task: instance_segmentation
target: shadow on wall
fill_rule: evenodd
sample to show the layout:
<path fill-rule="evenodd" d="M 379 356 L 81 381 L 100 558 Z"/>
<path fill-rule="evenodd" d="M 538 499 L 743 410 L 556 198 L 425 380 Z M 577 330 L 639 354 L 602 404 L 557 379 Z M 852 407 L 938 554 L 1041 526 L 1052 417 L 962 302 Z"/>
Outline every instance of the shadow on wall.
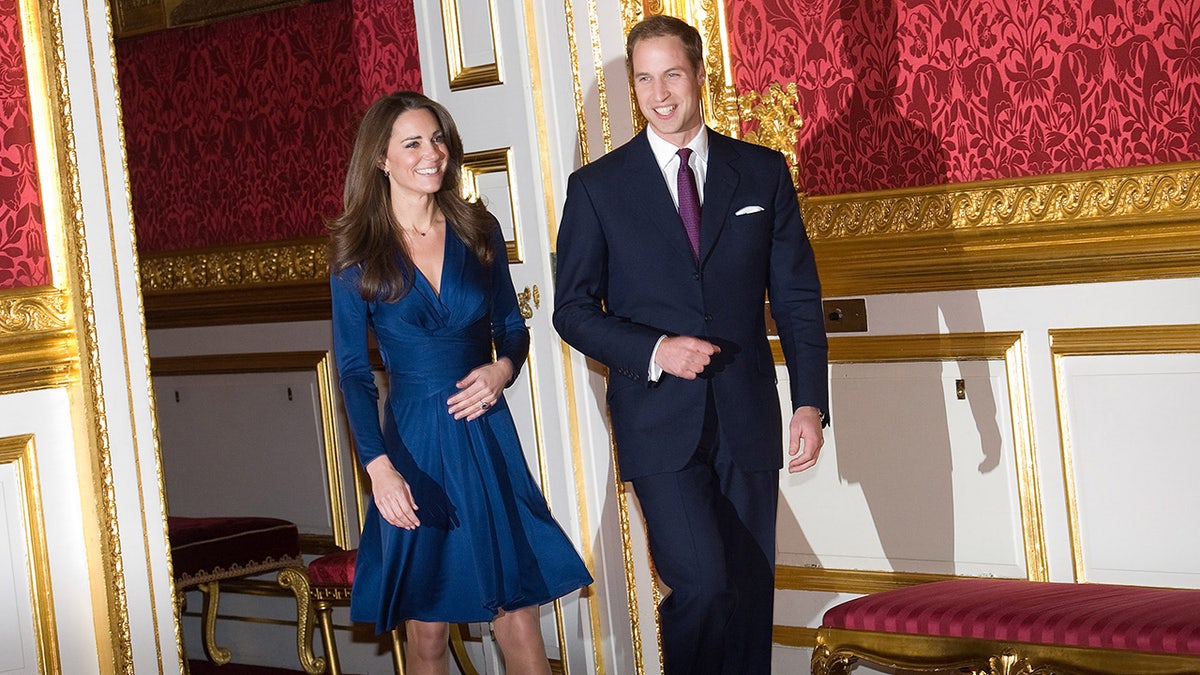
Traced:
<path fill-rule="evenodd" d="M 860 485 L 882 546 L 893 570 L 955 574 L 954 468 L 949 421 L 943 401 L 954 401 L 954 392 L 945 390 L 950 378 L 941 365 L 933 363 L 928 371 L 880 392 L 878 382 L 840 378 L 835 364 L 831 386 L 831 405 L 836 423 L 838 475 L 843 481 Z M 841 58 L 854 79 L 828 91 L 832 109 L 841 109 L 803 139 L 801 157 L 817 154 L 856 163 L 861 183 L 877 186 L 906 184 L 933 185 L 947 182 L 947 159 L 940 139 L 897 107 L 900 68 L 897 36 L 898 10 L 894 2 L 862 3 L 843 0 L 833 6 L 841 32 Z M 976 470 L 989 473 L 1000 464 L 1001 439 L 992 390 L 987 381 L 986 364 L 961 363 L 963 377 L 976 365 L 983 372 L 978 386 L 969 387 L 968 401 L 979 433 L 984 454 Z M 909 317 L 908 325 L 926 334 L 940 333 L 940 316 L 951 333 L 978 332 L 985 329 L 977 298 L 946 309 L 930 303 L 925 314 Z M 872 148 L 864 157 L 855 148 Z M 947 251 L 946 260 L 954 259 L 953 251 Z"/>

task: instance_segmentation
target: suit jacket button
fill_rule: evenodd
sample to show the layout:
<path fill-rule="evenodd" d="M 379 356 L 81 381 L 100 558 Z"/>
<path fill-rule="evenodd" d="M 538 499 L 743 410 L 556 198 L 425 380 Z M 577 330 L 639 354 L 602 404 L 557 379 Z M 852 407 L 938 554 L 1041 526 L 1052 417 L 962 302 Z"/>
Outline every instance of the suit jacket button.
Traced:
<path fill-rule="evenodd" d="M 704 315 L 704 319 L 706 322 L 710 322 L 713 320 L 713 316 L 710 314 L 705 313 L 707 314 Z"/>

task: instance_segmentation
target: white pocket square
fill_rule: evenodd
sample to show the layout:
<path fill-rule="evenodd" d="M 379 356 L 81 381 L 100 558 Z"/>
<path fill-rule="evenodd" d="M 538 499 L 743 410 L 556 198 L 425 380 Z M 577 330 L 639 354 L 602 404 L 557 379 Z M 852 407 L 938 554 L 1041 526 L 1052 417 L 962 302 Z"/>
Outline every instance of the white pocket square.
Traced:
<path fill-rule="evenodd" d="M 763 206 L 753 205 L 743 207 L 735 212 L 735 216 L 740 216 L 760 212 L 764 210 Z"/>

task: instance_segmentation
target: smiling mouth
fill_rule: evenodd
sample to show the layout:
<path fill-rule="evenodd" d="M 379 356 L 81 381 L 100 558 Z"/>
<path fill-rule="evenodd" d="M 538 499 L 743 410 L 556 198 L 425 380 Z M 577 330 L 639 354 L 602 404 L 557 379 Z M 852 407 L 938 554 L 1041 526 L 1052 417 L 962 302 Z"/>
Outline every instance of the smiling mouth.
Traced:
<path fill-rule="evenodd" d="M 652 109 L 659 115 L 662 116 L 667 116 L 674 112 L 677 108 L 677 105 L 672 105 L 670 106 L 656 107 Z"/>
<path fill-rule="evenodd" d="M 419 169 L 415 172 L 420 175 L 433 175 L 439 172 L 439 168 L 431 168 L 427 169 Z"/>

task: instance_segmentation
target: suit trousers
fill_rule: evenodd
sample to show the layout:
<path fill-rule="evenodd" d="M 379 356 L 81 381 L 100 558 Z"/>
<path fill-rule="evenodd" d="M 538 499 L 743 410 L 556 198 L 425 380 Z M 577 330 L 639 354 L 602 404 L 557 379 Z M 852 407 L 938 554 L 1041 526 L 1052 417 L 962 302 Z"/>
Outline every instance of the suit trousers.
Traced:
<path fill-rule="evenodd" d="M 772 641 L 775 559 L 775 531 L 778 495 L 778 471 L 741 471 L 728 458 L 730 448 L 719 448 L 719 425 L 710 395 L 702 441 L 691 461 L 680 470 L 635 478 L 632 482 L 647 525 L 649 549 L 659 576 L 670 591 L 659 607 L 664 672 L 668 675 L 769 673 Z"/>

